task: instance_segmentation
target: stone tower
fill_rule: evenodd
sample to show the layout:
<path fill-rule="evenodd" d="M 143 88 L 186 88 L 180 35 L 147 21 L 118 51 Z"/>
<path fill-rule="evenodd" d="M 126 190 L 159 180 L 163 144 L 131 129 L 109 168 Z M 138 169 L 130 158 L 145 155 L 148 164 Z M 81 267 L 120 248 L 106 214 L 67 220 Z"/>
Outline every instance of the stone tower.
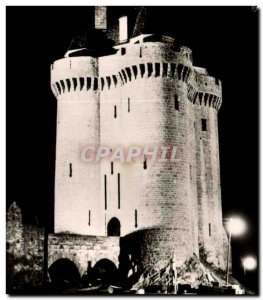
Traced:
<path fill-rule="evenodd" d="M 161 267 L 174 254 L 178 262 L 182 262 L 194 253 L 198 256 L 201 249 L 212 262 L 218 267 L 224 268 L 224 233 L 222 219 L 219 160 L 217 114 L 221 104 L 221 82 L 210 76 L 205 69 L 193 66 L 191 50 L 187 47 L 175 48 L 175 41 L 172 37 L 149 34 L 142 34 L 126 39 L 121 27 L 127 28 L 124 17 L 120 22 L 121 39 L 119 44 L 112 45 L 103 34 L 106 30 L 106 9 L 96 9 L 96 23 L 98 27 L 74 39 L 64 58 L 54 62 L 51 67 L 51 86 L 58 103 L 57 126 L 55 193 L 55 233 L 64 232 L 98 236 L 119 235 L 132 242 L 130 252 L 140 260 L 144 267 L 158 263 Z M 95 162 L 86 163 L 81 160 L 81 151 L 86 145 L 102 146 L 106 145 L 113 149 L 119 146 L 177 146 L 180 162 L 151 162 L 150 148 L 143 161 L 126 162 L 103 160 L 99 163 Z"/>

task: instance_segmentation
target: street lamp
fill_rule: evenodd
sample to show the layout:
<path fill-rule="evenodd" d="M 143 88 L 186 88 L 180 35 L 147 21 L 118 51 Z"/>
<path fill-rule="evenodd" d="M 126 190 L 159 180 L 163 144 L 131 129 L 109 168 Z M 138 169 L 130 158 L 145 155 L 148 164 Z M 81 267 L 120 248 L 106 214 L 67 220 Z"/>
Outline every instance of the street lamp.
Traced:
<path fill-rule="evenodd" d="M 246 274 L 246 270 L 253 270 L 257 267 L 257 263 L 256 259 L 252 256 L 248 256 L 244 258 L 243 257 L 242 262 L 244 270 L 244 274 Z"/>
<path fill-rule="evenodd" d="M 229 218 L 227 224 L 227 228 L 229 232 L 228 247 L 227 263 L 226 278 L 226 284 L 228 287 L 229 279 L 229 271 L 230 257 L 231 239 L 232 235 L 240 235 L 245 232 L 246 228 L 246 225 L 243 219 L 236 217 L 232 217 L 234 218 Z"/>

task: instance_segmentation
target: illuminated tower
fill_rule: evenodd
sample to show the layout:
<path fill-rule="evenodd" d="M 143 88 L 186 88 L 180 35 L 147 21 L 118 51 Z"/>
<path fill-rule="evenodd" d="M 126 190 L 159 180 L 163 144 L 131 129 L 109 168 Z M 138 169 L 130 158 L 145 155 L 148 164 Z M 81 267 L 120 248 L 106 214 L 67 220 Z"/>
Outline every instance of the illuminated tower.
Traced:
<path fill-rule="evenodd" d="M 96 25 L 100 30 L 92 30 L 74 40 L 64 58 L 54 62 L 51 67 L 51 85 L 58 102 L 55 193 L 55 232 L 66 232 L 90 235 L 119 235 L 135 241 L 130 250 L 137 257 L 145 267 L 158 263 L 161 267 L 174 253 L 179 263 L 195 253 L 198 257 L 200 248 L 218 266 L 224 268 L 223 251 L 223 235 L 219 164 L 217 113 L 221 103 L 221 82 L 209 76 L 206 70 L 193 66 L 192 51 L 188 47 L 175 48 L 175 40 L 168 36 L 149 34 L 139 34 L 131 38 L 127 37 L 127 17 L 120 18 L 120 42 L 113 47 L 102 33 L 106 30 L 106 10 L 101 8 L 96 10 Z M 113 149 L 119 146 L 177 146 L 180 162 L 152 162 L 149 154 L 143 161 L 123 162 L 104 160 L 100 162 L 85 163 L 81 158 L 81 150 L 88 145 L 102 146 L 106 145 Z"/>

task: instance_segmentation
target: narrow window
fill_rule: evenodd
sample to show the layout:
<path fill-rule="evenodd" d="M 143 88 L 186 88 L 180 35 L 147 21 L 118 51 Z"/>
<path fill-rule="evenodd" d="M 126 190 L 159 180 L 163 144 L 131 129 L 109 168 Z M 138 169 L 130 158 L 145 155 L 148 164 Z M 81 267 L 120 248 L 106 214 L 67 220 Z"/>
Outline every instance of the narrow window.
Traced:
<path fill-rule="evenodd" d="M 192 182 L 192 165 L 190 165 L 190 179 Z"/>
<path fill-rule="evenodd" d="M 120 209 L 120 173 L 118 173 L 118 209 Z"/>
<path fill-rule="evenodd" d="M 128 112 L 130 112 L 130 98 L 128 98 Z"/>
<path fill-rule="evenodd" d="M 117 107 L 118 106 L 114 105 L 114 118 L 117 118 Z"/>
<path fill-rule="evenodd" d="M 207 120 L 205 119 L 201 119 L 202 129 L 202 131 L 207 131 Z"/>
<path fill-rule="evenodd" d="M 89 214 L 88 218 L 89 216 L 88 220 L 88 224 L 90 227 L 91 223 L 91 211 L 89 209 Z"/>
<path fill-rule="evenodd" d="M 111 173 L 113 176 L 113 162 L 111 162 Z"/>
<path fill-rule="evenodd" d="M 104 187 L 105 201 L 105 210 L 107 210 L 107 178 L 105 174 L 104 177 Z"/>
<path fill-rule="evenodd" d="M 70 163 L 69 166 L 69 177 L 72 177 L 72 163 Z"/>
<path fill-rule="evenodd" d="M 138 222 L 137 217 L 137 209 L 135 209 L 135 228 L 139 227 L 138 226 L 137 220 Z"/>
<path fill-rule="evenodd" d="M 147 169 L 147 159 L 146 155 L 144 155 L 144 159 L 143 166 L 144 169 Z"/>
<path fill-rule="evenodd" d="M 126 53 L 126 48 L 121 48 L 121 55 L 125 55 Z"/>
<path fill-rule="evenodd" d="M 209 236 L 211 236 L 211 223 L 209 223 Z"/>
<path fill-rule="evenodd" d="M 179 106 L 178 95 L 175 95 L 174 98 L 174 106 L 175 110 L 179 111 Z"/>

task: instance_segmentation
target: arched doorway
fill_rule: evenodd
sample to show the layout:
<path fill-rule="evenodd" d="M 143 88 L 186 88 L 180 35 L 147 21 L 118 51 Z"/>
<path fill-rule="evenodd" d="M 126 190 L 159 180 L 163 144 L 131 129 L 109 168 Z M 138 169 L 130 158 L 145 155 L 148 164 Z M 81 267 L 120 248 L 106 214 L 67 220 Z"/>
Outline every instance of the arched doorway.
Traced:
<path fill-rule="evenodd" d="M 118 280 L 118 272 L 117 268 L 113 262 L 111 260 L 107 259 L 101 259 L 96 263 L 92 269 L 91 273 L 92 281 L 106 283 L 116 283 Z"/>
<path fill-rule="evenodd" d="M 107 235 L 110 236 L 120 236 L 120 231 L 121 227 L 120 222 L 117 218 L 113 217 L 108 223 L 107 228 Z"/>
<path fill-rule="evenodd" d="M 78 269 L 74 263 L 71 260 L 62 258 L 64 259 L 59 259 L 52 264 L 48 270 L 48 272 L 50 276 L 51 282 L 56 286 L 61 288 L 66 287 L 79 286 L 80 282 L 80 275 Z"/>

